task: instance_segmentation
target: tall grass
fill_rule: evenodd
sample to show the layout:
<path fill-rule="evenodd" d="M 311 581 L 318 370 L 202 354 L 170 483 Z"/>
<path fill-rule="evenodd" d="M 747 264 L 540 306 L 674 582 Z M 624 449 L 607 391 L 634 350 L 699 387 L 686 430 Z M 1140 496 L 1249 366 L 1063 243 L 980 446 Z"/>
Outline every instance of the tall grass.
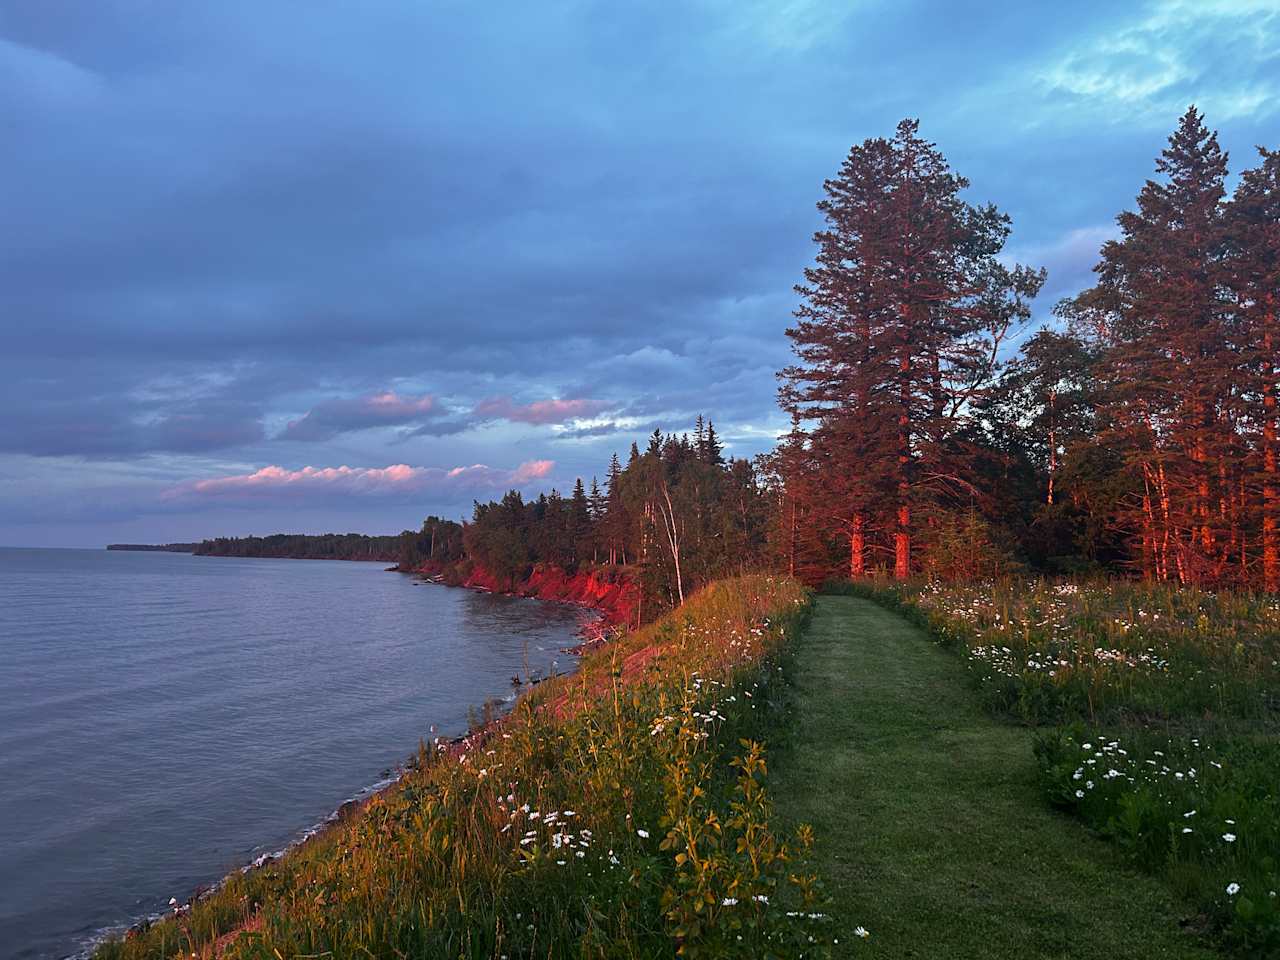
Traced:
<path fill-rule="evenodd" d="M 1248 957 L 1280 956 L 1280 601 L 1273 598 L 1124 582 L 1055 582 L 1012 580 L 988 583 L 842 586 L 904 611 L 965 658 L 973 681 L 990 708 L 1041 728 L 1035 748 L 1048 801 L 1074 813 L 1117 844 L 1136 864 L 1163 877 L 1197 910 L 1197 922 Z"/>
<path fill-rule="evenodd" d="M 783 653 L 809 609 L 807 595 L 795 581 L 754 575 L 713 585 L 660 621 L 584 657 L 577 674 L 542 684 L 507 717 L 458 751 L 424 748 L 403 779 L 348 820 L 279 859 L 228 878 L 217 891 L 132 937 L 99 947 L 101 960 L 153 958 L 424 957 L 614 957 L 825 956 L 835 938 L 818 881 L 803 865 L 810 831 L 784 836 L 775 829 L 767 791 L 763 739 L 781 720 Z"/>

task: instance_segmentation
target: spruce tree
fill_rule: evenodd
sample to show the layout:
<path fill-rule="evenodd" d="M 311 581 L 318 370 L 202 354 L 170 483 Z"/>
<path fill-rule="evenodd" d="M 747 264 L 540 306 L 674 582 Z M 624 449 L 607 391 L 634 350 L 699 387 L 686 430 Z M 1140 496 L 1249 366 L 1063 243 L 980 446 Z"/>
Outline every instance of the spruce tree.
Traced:
<path fill-rule="evenodd" d="M 866 569 L 866 538 L 869 528 L 891 531 L 894 575 L 905 579 L 912 571 L 911 541 L 920 520 L 918 507 L 933 508 L 972 491 L 964 446 L 955 441 L 971 415 L 973 401 L 990 385 L 999 346 L 1011 325 L 1029 315 L 1027 304 L 1043 284 L 1044 272 L 1003 266 L 997 258 L 1009 234 L 1009 219 L 993 206 L 975 207 L 959 198 L 969 182 L 952 172 L 934 144 L 919 138 L 917 121 L 903 120 L 892 139 L 870 139 L 852 149 L 835 177 L 824 183 L 825 198 L 817 205 L 827 225 L 815 235 L 818 262 L 806 271 L 796 326 L 786 331 L 801 362 L 782 371 L 781 404 L 790 414 L 814 423 L 809 447 L 830 509 L 824 511 L 849 540 L 849 574 L 859 577 Z M 886 518 L 883 503 L 893 504 Z"/>
<path fill-rule="evenodd" d="M 1091 330 L 1103 355 L 1099 368 L 1103 393 L 1103 426 L 1109 441 L 1125 452 L 1127 468 L 1142 479 L 1142 494 L 1130 502 L 1122 519 L 1140 539 L 1147 573 L 1158 578 L 1200 583 L 1215 576 L 1229 559 L 1223 525 L 1238 463 L 1238 449 L 1229 426 L 1234 406 L 1235 355 L 1229 347 L 1228 305 L 1225 298 L 1223 203 L 1227 158 L 1194 106 L 1186 112 L 1155 165 L 1159 179 L 1148 180 L 1137 197 L 1137 210 L 1118 215 L 1121 237 L 1104 245 L 1097 268 L 1098 283 L 1062 308 L 1080 329 Z"/>
<path fill-rule="evenodd" d="M 1227 209 L 1228 262 L 1231 288 L 1237 312 L 1235 337 L 1241 360 L 1242 388 L 1248 412 L 1245 422 L 1253 432 L 1253 452 L 1249 464 L 1248 493 L 1261 499 L 1257 509 L 1261 560 L 1261 584 L 1266 591 L 1280 594 L 1280 479 L 1277 474 L 1280 439 L 1280 411 L 1276 408 L 1280 386 L 1280 262 L 1280 152 L 1259 148 L 1260 165 L 1244 172 Z"/>

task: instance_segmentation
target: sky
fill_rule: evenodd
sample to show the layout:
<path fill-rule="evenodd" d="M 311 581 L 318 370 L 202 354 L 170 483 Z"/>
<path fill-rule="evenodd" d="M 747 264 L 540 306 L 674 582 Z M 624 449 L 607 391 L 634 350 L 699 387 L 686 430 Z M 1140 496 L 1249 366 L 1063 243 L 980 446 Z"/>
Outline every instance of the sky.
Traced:
<path fill-rule="evenodd" d="M 1035 317 L 1047 322 L 1054 301 L 1087 285 L 1099 247 L 1136 195 L 1182 111 L 1195 102 L 1239 169 L 1252 164 L 1254 145 L 1280 146 L 1280 2 L 1056 3 L 764 0 L 465 2 L 461 0 L 236 0 L 176 5 L 164 0 L 0 0 L 0 545 L 90 546 L 280 532 L 398 532 L 433 514 L 459 518 L 513 486 L 531 495 L 595 475 L 654 429 L 686 431 L 700 412 L 713 419 L 732 456 L 767 450 L 782 427 L 774 373 L 790 361 L 786 329 L 819 222 L 814 205 L 850 147 L 913 116 L 970 184 L 968 200 L 995 203 L 1014 218 L 1008 258 L 1050 271 Z"/>

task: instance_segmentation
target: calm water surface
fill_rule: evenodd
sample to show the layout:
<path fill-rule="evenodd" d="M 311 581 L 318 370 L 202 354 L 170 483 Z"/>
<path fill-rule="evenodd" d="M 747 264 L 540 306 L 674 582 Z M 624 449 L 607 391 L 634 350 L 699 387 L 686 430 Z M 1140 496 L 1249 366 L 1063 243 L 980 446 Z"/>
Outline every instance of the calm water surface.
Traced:
<path fill-rule="evenodd" d="M 0 957 L 39 958 L 75 955 L 100 932 L 154 912 L 265 852 L 277 850 L 389 772 L 437 725 L 442 735 L 465 731 L 468 708 L 510 693 L 510 675 L 532 669 L 570 669 L 572 658 L 562 652 L 587 614 L 576 608 L 418 583 L 371 563 L 203 558 L 176 554 L 93 551 L 0 549 Z"/>

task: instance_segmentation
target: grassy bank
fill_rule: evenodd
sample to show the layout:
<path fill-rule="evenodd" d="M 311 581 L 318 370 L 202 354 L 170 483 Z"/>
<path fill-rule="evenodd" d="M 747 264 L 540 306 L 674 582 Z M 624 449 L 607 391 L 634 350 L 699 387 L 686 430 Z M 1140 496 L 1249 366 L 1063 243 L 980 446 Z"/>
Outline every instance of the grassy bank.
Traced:
<path fill-rule="evenodd" d="M 1163 885 L 1128 868 L 1113 849 L 1049 807 L 1040 798 L 1031 731 L 990 716 L 963 683 L 963 666 L 929 642 L 925 632 L 876 604 L 860 598 L 822 596 L 796 656 L 794 734 L 775 759 L 773 788 L 779 813 L 812 824 L 815 834 L 814 865 L 834 895 L 833 913 L 870 933 L 866 940 L 840 938 L 848 956 L 899 958 L 1206 958 L 1213 955 L 1179 927 L 1180 916 Z"/>
<path fill-rule="evenodd" d="M 1280 956 L 1280 603 L 1273 599 L 1126 583 L 1043 583 L 1012 581 L 992 584 L 845 587 L 905 613 L 962 656 L 972 684 L 990 709 L 1039 727 L 1036 748 L 1042 794 L 1114 842 L 1128 861 L 1164 878 L 1195 914 L 1194 923 L 1229 948 L 1248 956 Z"/>
<path fill-rule="evenodd" d="M 823 956 L 833 938 L 816 880 L 804 864 L 811 831 L 778 832 L 766 791 L 763 740 L 783 719 L 785 699 L 778 690 L 786 650 L 808 609 L 808 597 L 795 581 L 759 576 L 723 582 L 701 592 L 679 611 L 584 658 L 577 674 L 541 685 L 504 721 L 460 755 L 425 749 L 405 778 L 350 819 L 279 860 L 231 878 L 217 891 L 134 937 L 100 947 L 98 958 L 234 957 L 606 957 Z"/>

